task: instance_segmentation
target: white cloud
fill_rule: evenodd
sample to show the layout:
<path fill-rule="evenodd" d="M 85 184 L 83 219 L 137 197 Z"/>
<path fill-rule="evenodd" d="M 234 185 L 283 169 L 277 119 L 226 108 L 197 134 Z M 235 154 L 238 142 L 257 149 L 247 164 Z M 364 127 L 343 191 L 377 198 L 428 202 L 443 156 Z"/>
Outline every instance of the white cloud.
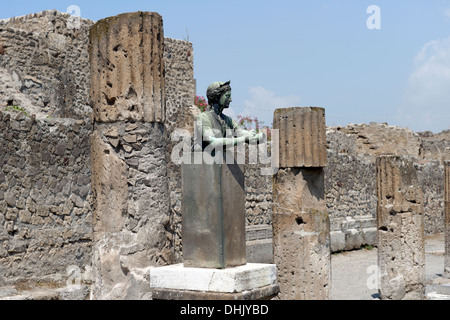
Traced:
<path fill-rule="evenodd" d="M 265 125 L 270 125 L 273 120 L 273 114 L 276 108 L 282 108 L 293 107 L 298 106 L 301 100 L 300 96 L 295 95 L 285 96 L 277 96 L 275 92 L 259 86 L 254 87 L 250 87 L 248 92 L 249 94 L 249 99 L 245 100 L 243 105 L 244 109 L 244 114 L 250 114 L 258 117 L 259 120 L 264 121 Z"/>
<path fill-rule="evenodd" d="M 450 8 L 448 8 L 447 10 L 446 8 L 445 15 L 448 17 L 450 17 Z"/>
<path fill-rule="evenodd" d="M 411 117 L 407 125 L 412 129 L 418 131 L 430 130 L 435 132 L 450 128 L 450 38 L 440 40 L 433 40 L 424 45 L 416 57 L 414 63 L 414 68 L 408 80 L 408 84 L 403 101 L 403 106 L 398 110 L 400 114 L 406 118 Z"/>

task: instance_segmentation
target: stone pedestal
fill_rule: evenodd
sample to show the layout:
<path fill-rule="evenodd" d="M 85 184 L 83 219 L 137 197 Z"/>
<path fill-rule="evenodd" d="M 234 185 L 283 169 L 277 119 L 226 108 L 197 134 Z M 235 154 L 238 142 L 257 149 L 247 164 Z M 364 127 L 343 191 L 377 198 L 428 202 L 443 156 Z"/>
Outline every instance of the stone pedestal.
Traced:
<path fill-rule="evenodd" d="M 325 113 L 323 108 L 293 108 L 275 110 L 274 129 L 280 129 L 280 169 L 275 177 L 274 183 L 273 226 L 274 259 L 277 266 L 278 280 L 280 288 L 279 298 L 285 300 L 326 300 L 330 298 L 331 278 L 330 224 L 324 193 L 324 172 L 323 168 L 326 164 L 325 131 Z"/>
<path fill-rule="evenodd" d="M 396 156 L 382 156 L 377 158 L 377 188 L 378 202 L 377 209 L 378 231 L 378 262 L 380 270 L 380 298 L 388 300 L 420 300 L 424 298 L 425 292 L 425 264 L 423 196 L 412 161 Z"/>
<path fill-rule="evenodd" d="M 215 268 L 220 269 L 246 265 L 245 201 L 244 178 L 244 166 L 236 164 L 204 164 L 184 164 L 182 168 L 182 184 L 183 194 L 182 199 L 183 221 L 183 257 L 185 266 L 200 268 Z"/>
<path fill-rule="evenodd" d="M 450 160 L 446 160 L 445 163 L 445 220 L 445 276 L 450 279 Z"/>
<path fill-rule="evenodd" d="M 243 266 L 221 270 L 217 269 L 191 268 L 186 267 L 182 264 L 166 267 L 150 269 L 150 285 L 152 289 L 153 299 L 158 300 L 261 300 L 268 299 L 274 296 L 279 292 L 279 288 L 276 283 L 276 269 L 275 265 L 258 264 L 247 264 Z"/>

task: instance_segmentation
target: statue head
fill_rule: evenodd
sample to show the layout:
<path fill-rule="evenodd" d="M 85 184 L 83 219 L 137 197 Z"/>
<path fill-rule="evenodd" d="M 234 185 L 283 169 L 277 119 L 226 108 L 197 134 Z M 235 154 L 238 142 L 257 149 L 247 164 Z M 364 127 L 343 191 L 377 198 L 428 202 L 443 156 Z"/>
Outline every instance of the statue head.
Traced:
<path fill-rule="evenodd" d="M 207 97 L 209 105 L 213 106 L 213 105 L 217 104 L 227 109 L 232 101 L 231 96 L 231 88 L 230 84 L 231 80 L 227 82 L 215 82 L 208 87 L 207 92 Z"/>

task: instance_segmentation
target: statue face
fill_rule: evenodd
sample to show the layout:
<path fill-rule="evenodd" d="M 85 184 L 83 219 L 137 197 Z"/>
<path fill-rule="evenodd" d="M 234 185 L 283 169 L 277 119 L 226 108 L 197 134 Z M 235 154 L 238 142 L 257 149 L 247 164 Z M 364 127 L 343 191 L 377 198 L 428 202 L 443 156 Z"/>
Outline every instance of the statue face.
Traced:
<path fill-rule="evenodd" d="M 231 90 L 223 94 L 222 95 L 220 99 L 220 105 L 224 107 L 225 108 L 229 108 L 230 104 L 232 101 L 231 94 Z"/>

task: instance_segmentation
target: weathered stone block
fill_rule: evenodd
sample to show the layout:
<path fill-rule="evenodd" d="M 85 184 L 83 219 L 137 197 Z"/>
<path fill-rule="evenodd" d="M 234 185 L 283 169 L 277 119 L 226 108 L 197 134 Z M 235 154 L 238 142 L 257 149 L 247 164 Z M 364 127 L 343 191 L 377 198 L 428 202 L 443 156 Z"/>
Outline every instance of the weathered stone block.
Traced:
<path fill-rule="evenodd" d="M 330 223 L 324 196 L 324 171 L 320 168 L 291 168 L 280 170 L 274 179 L 273 227 L 274 257 L 278 272 L 278 282 L 280 286 L 280 298 L 284 300 L 325 300 L 330 299 L 331 283 Z"/>
<path fill-rule="evenodd" d="M 162 18 L 159 14 L 150 12 L 133 12 L 111 17 L 98 21 L 90 30 L 91 95 L 91 99 L 93 103 L 93 115 L 96 122 L 110 122 L 130 120 L 134 121 L 157 122 L 164 122 L 165 118 L 164 61 L 163 57 L 164 47 L 163 24 Z"/>
<path fill-rule="evenodd" d="M 330 232 L 331 246 L 331 251 L 333 252 L 337 252 L 344 251 L 344 250 L 346 246 L 346 238 L 345 233 L 344 233 L 341 231 L 332 231 L 334 232 Z"/>
<path fill-rule="evenodd" d="M 4 195 L 5 201 L 7 205 L 11 207 L 15 207 L 16 203 L 16 199 L 17 201 L 15 194 L 11 192 L 6 192 Z"/>
<path fill-rule="evenodd" d="M 270 285 L 274 285 L 276 281 L 276 267 L 272 264 L 248 264 L 233 268 L 221 270 L 194 268 L 185 267 L 183 264 L 179 264 L 160 268 L 150 268 L 150 286 L 154 289 L 165 289 L 197 291 L 211 293 L 234 293 L 248 291 L 258 288 L 262 288 Z"/>
<path fill-rule="evenodd" d="M 354 229 L 347 229 L 345 233 L 345 251 L 349 251 L 361 248 L 361 247 L 363 243 L 363 237 L 361 231 Z"/>
<path fill-rule="evenodd" d="M 267 286 L 242 292 L 230 293 L 220 293 L 184 290 L 162 289 L 154 289 L 152 292 L 152 296 L 153 300 L 182 301 L 206 301 L 204 300 L 213 301 L 246 301 L 269 300 L 276 297 L 279 292 L 279 286 L 275 284 L 273 285 Z"/>
<path fill-rule="evenodd" d="M 380 295 L 382 299 L 391 300 L 402 300 L 423 299 L 425 294 L 425 262 L 423 200 L 422 190 L 419 186 L 416 172 L 411 161 L 397 156 L 382 156 L 377 158 L 377 188 L 378 200 L 377 213 L 378 235 L 378 262 L 381 274 Z"/>
<path fill-rule="evenodd" d="M 183 253 L 184 263 L 187 267 L 210 268 L 225 268 L 239 266 L 246 263 L 245 212 L 244 169 L 242 165 L 194 164 L 190 165 L 186 164 L 182 166 L 183 185 L 182 183 L 183 196 L 182 200 L 183 216 Z"/>
<path fill-rule="evenodd" d="M 362 228 L 363 238 L 363 244 L 367 245 L 376 246 L 377 246 L 378 242 L 378 232 L 377 228 L 364 228 L 363 230 Z"/>
<path fill-rule="evenodd" d="M 327 163 L 326 138 L 325 113 L 325 109 L 314 107 L 297 108 L 279 109 L 275 110 L 273 129 L 280 129 L 279 142 L 279 165 L 281 168 L 294 167 L 326 167 Z"/>
<path fill-rule="evenodd" d="M 273 264 L 273 239 L 266 239 L 264 240 L 260 240 L 248 241 L 246 245 L 247 247 L 247 263 L 258 263 Z"/>
<path fill-rule="evenodd" d="M 94 206 L 93 219 L 94 231 L 99 233 L 108 232 L 114 232 L 122 230 L 124 213 L 126 213 L 128 192 L 126 166 L 124 162 L 116 156 L 114 150 L 102 140 L 98 132 L 94 130 L 91 141 L 92 161 L 92 189 L 94 197 Z"/>

